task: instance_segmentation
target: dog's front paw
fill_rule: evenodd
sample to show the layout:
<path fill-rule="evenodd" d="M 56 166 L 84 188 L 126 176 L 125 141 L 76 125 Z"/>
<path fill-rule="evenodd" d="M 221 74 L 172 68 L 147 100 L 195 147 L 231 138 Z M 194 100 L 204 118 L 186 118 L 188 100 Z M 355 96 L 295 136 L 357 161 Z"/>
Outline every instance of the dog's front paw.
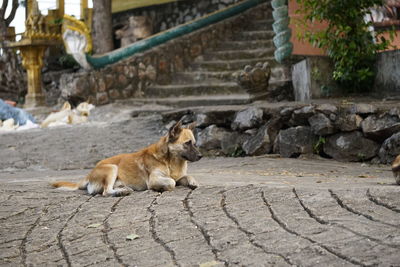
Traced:
<path fill-rule="evenodd" d="M 199 185 L 197 184 L 190 184 L 192 185 L 188 185 L 189 188 L 193 190 L 197 188 Z"/>
<path fill-rule="evenodd" d="M 179 185 L 187 187 L 191 189 L 196 189 L 199 185 L 195 179 L 193 177 L 189 176 L 184 176 L 177 182 L 178 184 Z"/>
<path fill-rule="evenodd" d="M 188 182 L 188 185 L 187 185 L 191 190 L 192 188 L 192 190 L 197 188 L 198 186 L 199 188 L 199 185 L 197 181 L 192 178 L 192 180 Z"/>

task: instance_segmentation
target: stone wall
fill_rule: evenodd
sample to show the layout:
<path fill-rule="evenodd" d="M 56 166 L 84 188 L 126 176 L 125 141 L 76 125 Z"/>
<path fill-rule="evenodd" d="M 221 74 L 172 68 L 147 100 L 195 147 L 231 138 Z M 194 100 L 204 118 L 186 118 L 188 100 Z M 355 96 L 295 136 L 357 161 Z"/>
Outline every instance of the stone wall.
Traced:
<path fill-rule="evenodd" d="M 214 47 L 221 41 L 225 40 L 241 29 L 245 23 L 251 17 L 258 16 L 262 19 L 264 10 L 260 8 L 256 9 L 251 9 L 241 14 L 204 28 L 151 49 L 143 53 L 137 54 L 127 59 L 101 69 L 97 70 L 86 71 L 82 70 L 76 73 L 62 75 L 60 80 L 61 100 L 80 101 L 88 100 L 92 103 L 98 105 L 106 104 L 116 99 L 135 97 L 146 97 L 146 88 L 153 83 L 160 84 L 167 84 L 171 82 L 174 73 L 178 71 L 183 71 L 195 58 L 203 53 L 207 48 Z"/>
<path fill-rule="evenodd" d="M 214 11 L 222 9 L 232 4 L 241 1 L 239 0 L 187 0 L 185 1 L 178 1 L 165 4 L 146 7 L 118 13 L 113 15 L 113 24 L 115 29 L 121 28 L 126 25 L 129 20 L 129 17 L 134 16 L 140 16 L 144 15 L 152 18 L 154 34 L 190 21 L 210 13 Z"/>
<path fill-rule="evenodd" d="M 212 108 L 186 109 L 163 114 L 164 123 L 170 123 L 183 117 L 184 123 L 197 122 L 196 136 L 198 145 L 205 153 L 229 156 L 250 156 L 274 153 L 279 154 L 283 157 L 297 157 L 303 154 L 317 154 L 323 157 L 331 158 L 341 161 L 371 161 L 375 163 L 391 163 L 400 152 L 400 109 L 397 103 L 385 104 L 381 108 L 371 104 L 311 104 L 307 105 L 292 102 L 279 104 L 273 103 L 254 105 L 245 108 L 236 106 Z"/>

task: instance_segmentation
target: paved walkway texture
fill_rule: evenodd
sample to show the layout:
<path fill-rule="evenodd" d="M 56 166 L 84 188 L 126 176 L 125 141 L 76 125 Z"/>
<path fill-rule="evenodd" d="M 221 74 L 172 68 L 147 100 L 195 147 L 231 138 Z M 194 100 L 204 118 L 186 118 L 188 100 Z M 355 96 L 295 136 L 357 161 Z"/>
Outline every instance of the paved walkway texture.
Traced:
<path fill-rule="evenodd" d="M 0 216 L 0 266 L 225 266 L 353 266 L 400 266 L 400 187 L 396 186 L 387 167 L 367 166 L 359 164 L 345 164 L 327 160 L 257 157 L 253 158 L 227 158 L 205 159 L 190 165 L 191 174 L 197 177 L 202 186 L 195 190 L 179 188 L 172 192 L 158 193 L 150 191 L 136 192 L 128 196 L 117 198 L 86 195 L 83 191 L 70 192 L 52 189 L 48 182 L 61 179 L 74 181 L 85 175 L 90 170 L 34 171 L 2 172 L 0 180 L 1 199 Z"/>
<path fill-rule="evenodd" d="M 99 116 L 99 121 L 80 126 L 43 129 L 0 135 L 0 266 L 231 266 L 400 266 L 400 186 L 395 185 L 389 166 L 371 166 L 359 163 L 343 163 L 321 159 L 284 159 L 271 156 L 238 158 L 205 158 L 189 166 L 189 171 L 201 184 L 196 191 L 178 187 L 175 191 L 160 194 L 152 191 L 135 192 L 128 196 L 117 198 L 86 195 L 83 191 L 64 191 L 51 188 L 49 182 L 57 180 L 76 181 L 85 176 L 96 161 L 107 155 L 125 152 L 138 148 L 156 140 L 164 129 L 157 116 L 129 118 L 129 113 L 120 113 L 117 120 L 101 121 L 104 117 Z"/>

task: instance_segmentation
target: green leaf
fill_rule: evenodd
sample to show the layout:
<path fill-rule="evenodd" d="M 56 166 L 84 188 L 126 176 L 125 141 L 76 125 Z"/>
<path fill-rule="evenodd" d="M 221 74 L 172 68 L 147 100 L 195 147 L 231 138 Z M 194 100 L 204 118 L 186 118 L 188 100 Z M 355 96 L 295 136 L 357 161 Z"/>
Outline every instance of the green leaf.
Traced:
<path fill-rule="evenodd" d="M 306 26 L 301 29 L 303 33 L 302 37 L 314 46 L 325 49 L 332 60 L 334 64 L 334 71 L 333 76 L 348 93 L 360 92 L 366 89 L 371 88 L 374 83 L 374 72 L 365 68 L 368 66 L 373 66 L 377 53 L 393 46 L 391 44 L 396 30 L 391 29 L 380 32 L 376 32 L 376 37 L 372 36 L 368 29 L 372 22 L 365 22 L 364 17 L 370 13 L 370 8 L 378 5 L 382 5 L 383 1 L 379 0 L 348 1 L 346 0 L 296 0 L 299 5 L 299 10 L 298 14 L 304 14 L 302 24 Z M 328 22 L 327 27 L 321 30 L 311 30 L 307 25 L 322 21 Z M 381 37 L 384 32 L 389 32 L 389 38 Z"/>
<path fill-rule="evenodd" d="M 127 240 L 131 241 L 139 238 L 139 236 L 135 234 L 131 234 L 127 236 L 126 235 L 126 240 Z"/>

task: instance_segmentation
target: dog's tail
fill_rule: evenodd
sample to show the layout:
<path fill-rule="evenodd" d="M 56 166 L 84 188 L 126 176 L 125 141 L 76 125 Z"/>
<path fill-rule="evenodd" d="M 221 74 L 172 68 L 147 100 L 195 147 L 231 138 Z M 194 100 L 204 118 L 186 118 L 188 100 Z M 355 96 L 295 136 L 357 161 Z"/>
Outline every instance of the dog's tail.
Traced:
<path fill-rule="evenodd" d="M 70 182 L 64 181 L 60 181 L 51 183 L 51 185 L 55 188 L 57 188 L 67 190 L 76 190 L 80 189 L 83 190 L 87 188 L 88 180 L 86 177 L 85 179 L 84 179 L 77 183 Z"/>

